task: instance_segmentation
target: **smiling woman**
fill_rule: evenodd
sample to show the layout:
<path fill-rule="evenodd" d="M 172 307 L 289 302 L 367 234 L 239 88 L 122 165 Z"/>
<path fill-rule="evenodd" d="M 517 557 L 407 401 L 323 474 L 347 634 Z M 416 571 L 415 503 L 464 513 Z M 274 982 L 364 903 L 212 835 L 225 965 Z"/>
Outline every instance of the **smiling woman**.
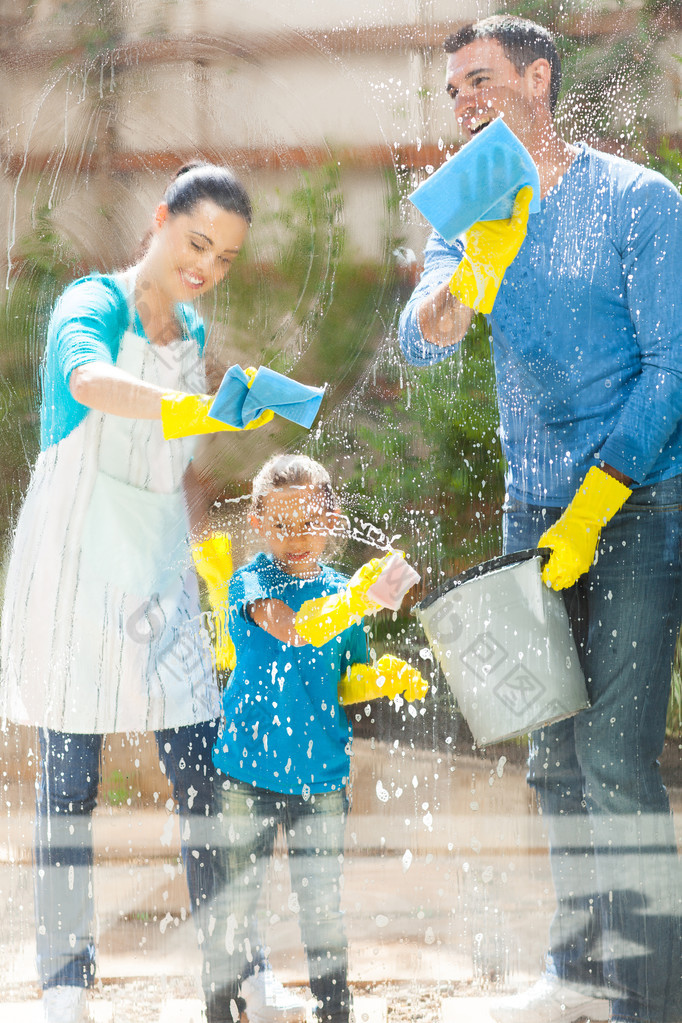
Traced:
<path fill-rule="evenodd" d="M 188 543 L 188 510 L 199 494 L 190 474 L 195 434 L 232 429 L 206 417 L 210 399 L 202 394 L 204 325 L 188 301 L 221 282 L 246 237 L 251 218 L 250 202 L 242 185 L 227 168 L 198 163 L 180 170 L 157 207 L 148 245 L 137 264 L 121 272 L 86 277 L 68 286 L 52 311 L 42 369 L 41 450 L 15 532 L 2 615 L 2 717 L 40 728 L 40 773 L 37 799 L 36 920 L 39 968 L 46 1022 L 84 1019 L 84 990 L 95 982 L 91 815 L 97 801 L 104 733 L 153 731 L 183 819 L 182 841 L 191 906 L 197 922 L 219 876 L 209 844 L 212 816 L 211 759 L 219 701 L 209 638 L 201 624 L 198 586 Z"/>
<path fill-rule="evenodd" d="M 227 169 L 205 164 L 191 164 L 180 169 L 157 208 L 145 251 L 138 263 L 123 275 L 127 284 L 134 288 L 135 307 L 143 332 L 153 345 L 163 347 L 178 339 L 179 329 L 176 304 L 189 301 L 212 289 L 225 277 L 245 238 L 251 221 L 251 205 L 243 187 Z M 160 419 L 162 391 L 134 380 L 119 367 L 96 360 L 74 366 L 69 379 L 69 389 L 73 398 L 80 403 L 112 414 L 150 419 Z"/>
<path fill-rule="evenodd" d="M 222 280 L 240 249 L 251 221 L 251 208 L 249 200 L 239 184 L 226 169 L 197 164 L 181 169 L 156 211 L 152 243 L 140 264 L 143 278 L 146 273 L 167 289 L 168 295 L 177 294 L 176 301 L 209 290 Z M 157 237 L 162 244 L 153 245 Z"/>

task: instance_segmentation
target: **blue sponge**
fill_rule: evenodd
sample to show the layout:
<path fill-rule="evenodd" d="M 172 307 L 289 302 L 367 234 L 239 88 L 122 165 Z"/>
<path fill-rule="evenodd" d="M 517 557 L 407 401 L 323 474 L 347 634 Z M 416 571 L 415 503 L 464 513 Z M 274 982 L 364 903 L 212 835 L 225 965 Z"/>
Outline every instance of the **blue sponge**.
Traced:
<path fill-rule="evenodd" d="M 315 387 L 302 384 L 266 367 L 259 368 L 249 388 L 247 374 L 236 364 L 227 370 L 209 411 L 210 416 L 234 427 L 243 428 L 266 409 L 270 409 L 287 419 L 307 428 L 311 427 L 319 409 L 326 386 Z"/>
<path fill-rule="evenodd" d="M 409 198 L 443 238 L 450 244 L 477 221 L 508 219 L 511 215 L 515 197 L 522 186 L 529 185 L 534 189 L 529 212 L 533 214 L 540 211 L 540 185 L 538 172 L 532 157 L 504 121 L 499 117 L 485 127 L 415 190 Z"/>

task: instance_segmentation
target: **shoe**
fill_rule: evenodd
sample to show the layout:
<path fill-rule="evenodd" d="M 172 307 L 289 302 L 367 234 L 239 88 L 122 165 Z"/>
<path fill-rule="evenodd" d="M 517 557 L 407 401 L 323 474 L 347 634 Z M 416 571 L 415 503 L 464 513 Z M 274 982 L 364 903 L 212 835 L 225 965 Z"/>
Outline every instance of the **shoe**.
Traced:
<path fill-rule="evenodd" d="M 54 986 L 43 990 L 42 1002 L 44 1023 L 87 1023 L 88 1017 L 86 1005 L 85 988 L 76 986 Z"/>
<path fill-rule="evenodd" d="M 234 1012 L 236 1006 L 237 1017 L 238 1023 L 248 1023 L 248 1018 L 246 1012 L 246 1003 L 244 997 L 238 996 L 233 1002 L 231 999 L 228 1006 L 223 998 L 213 999 L 209 998 L 209 1002 L 202 1007 L 199 1018 L 199 1023 L 234 1023 L 235 1019 Z"/>
<path fill-rule="evenodd" d="M 306 1003 L 292 993 L 286 990 L 276 978 L 272 970 L 263 969 L 245 979 L 241 986 L 241 993 L 246 1003 L 246 1013 L 250 1023 L 304 1023 L 306 1011 Z"/>
<path fill-rule="evenodd" d="M 608 1000 L 591 996 L 573 987 L 564 984 L 556 977 L 544 976 L 529 989 L 515 995 L 491 1001 L 486 1006 L 488 1013 L 498 1023 L 574 1023 L 574 1021 L 586 1019 L 592 1021 L 610 1019 L 610 1004 Z"/>

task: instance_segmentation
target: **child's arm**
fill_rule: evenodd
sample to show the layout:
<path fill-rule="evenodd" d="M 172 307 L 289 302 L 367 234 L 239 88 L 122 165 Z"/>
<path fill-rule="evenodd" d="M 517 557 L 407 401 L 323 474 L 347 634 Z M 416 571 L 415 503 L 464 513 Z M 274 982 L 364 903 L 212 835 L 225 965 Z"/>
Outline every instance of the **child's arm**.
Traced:
<path fill-rule="evenodd" d="M 296 627 L 299 634 L 308 642 L 317 647 L 322 646 L 354 624 L 359 624 L 365 615 L 371 615 L 382 609 L 382 605 L 367 596 L 367 591 L 379 577 L 392 556 L 392 552 L 380 559 L 376 558 L 363 565 L 351 578 L 344 589 L 327 597 L 313 598 L 303 603 L 296 616 Z"/>
<path fill-rule="evenodd" d="M 295 622 L 296 614 L 287 604 L 277 599 L 261 599 L 247 605 L 247 612 L 250 618 L 261 628 L 268 632 L 275 638 L 280 641 L 296 647 L 307 645 L 307 641 L 297 631 Z"/>

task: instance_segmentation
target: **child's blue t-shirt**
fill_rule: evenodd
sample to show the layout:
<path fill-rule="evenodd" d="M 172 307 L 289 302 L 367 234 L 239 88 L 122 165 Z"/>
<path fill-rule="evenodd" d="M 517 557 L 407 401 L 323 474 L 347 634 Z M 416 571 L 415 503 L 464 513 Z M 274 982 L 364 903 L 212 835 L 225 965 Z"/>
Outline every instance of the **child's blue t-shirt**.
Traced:
<path fill-rule="evenodd" d="M 79 425 L 90 409 L 74 399 L 69 388 L 69 378 L 73 370 L 79 366 L 96 361 L 114 365 L 117 361 L 120 342 L 131 320 L 128 297 L 124 291 L 120 275 L 93 274 L 71 283 L 56 302 L 49 322 L 46 346 L 41 368 L 41 451 L 61 441 Z M 203 352 L 205 336 L 203 323 L 191 306 L 178 303 L 176 313 L 184 330 L 196 341 L 199 354 Z M 145 336 L 139 317 L 136 311 L 129 326 L 138 335 Z"/>
<path fill-rule="evenodd" d="M 300 579 L 281 570 L 270 555 L 259 554 L 252 562 L 232 575 L 229 586 L 229 630 L 236 649 L 236 665 L 223 696 L 224 723 L 213 753 L 214 762 L 222 773 L 238 780 L 280 793 L 294 794 L 322 792 L 342 788 L 348 779 L 352 726 L 338 701 L 337 686 L 348 665 L 368 662 L 367 642 L 363 627 L 355 624 L 321 647 L 309 645 L 294 647 L 280 641 L 249 619 L 247 605 L 261 599 L 279 599 L 296 611 L 308 600 L 332 594 L 344 588 L 348 578 L 322 564 L 320 574 L 310 579 Z"/>

